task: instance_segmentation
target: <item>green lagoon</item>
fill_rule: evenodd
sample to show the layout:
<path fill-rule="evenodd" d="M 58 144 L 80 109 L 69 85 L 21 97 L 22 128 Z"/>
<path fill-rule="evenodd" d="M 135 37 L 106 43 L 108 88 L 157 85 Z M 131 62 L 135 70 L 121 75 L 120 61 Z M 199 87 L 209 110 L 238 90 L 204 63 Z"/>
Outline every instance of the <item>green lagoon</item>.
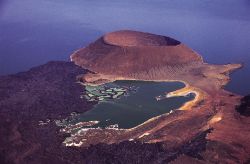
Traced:
<path fill-rule="evenodd" d="M 165 82 L 131 81 L 118 81 L 111 83 L 100 86 L 94 87 L 90 86 L 86 86 L 86 90 L 87 94 L 81 97 L 87 99 L 90 101 L 99 101 L 91 110 L 77 116 L 72 123 L 76 123 L 84 121 L 100 121 L 95 127 L 99 127 L 104 128 L 113 125 L 118 124 L 119 128 L 131 128 L 136 126 L 146 121 L 151 118 L 171 111 L 179 108 L 186 102 L 195 98 L 193 94 L 183 97 L 178 97 L 166 98 L 166 93 L 183 88 L 185 85 L 180 82 Z"/>

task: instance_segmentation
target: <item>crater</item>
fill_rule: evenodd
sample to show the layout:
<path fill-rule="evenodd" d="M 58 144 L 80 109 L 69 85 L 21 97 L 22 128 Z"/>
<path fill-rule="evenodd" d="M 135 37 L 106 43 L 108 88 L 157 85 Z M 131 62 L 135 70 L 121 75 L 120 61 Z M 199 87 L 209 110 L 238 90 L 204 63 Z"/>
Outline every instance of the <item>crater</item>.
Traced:
<path fill-rule="evenodd" d="M 132 47 L 135 46 L 175 46 L 180 44 L 181 42 L 178 41 L 172 38 L 158 35 L 147 33 L 134 31 L 124 30 L 123 31 L 119 31 L 113 32 L 106 34 L 103 38 L 104 42 L 111 45 L 122 46 Z"/>
<path fill-rule="evenodd" d="M 175 76 L 177 72 L 185 73 L 193 65 L 197 66 L 203 62 L 202 58 L 194 51 L 182 43 L 176 40 L 166 36 L 162 36 L 148 33 L 126 30 L 119 31 L 108 33 L 86 47 L 80 49 L 71 55 L 71 60 L 76 64 L 84 68 L 94 72 L 106 75 L 127 76 L 127 77 L 140 79 L 139 75 L 143 77 L 148 76 L 151 80 L 155 77 L 162 77 L 161 72 L 166 74 L 168 77 Z M 150 76 L 146 75 L 151 71 Z"/>
<path fill-rule="evenodd" d="M 83 122 L 93 121 L 98 120 L 96 127 L 106 128 L 112 125 L 117 125 L 123 129 L 127 129 L 135 127 L 152 118 L 163 114 L 171 112 L 173 110 L 178 109 L 184 104 L 194 99 L 194 95 L 191 94 L 186 96 L 168 97 L 165 95 L 168 93 L 185 87 L 185 84 L 180 82 L 164 82 L 142 81 L 133 81 L 125 80 L 121 81 L 117 81 L 97 86 L 90 86 L 86 85 L 86 95 L 82 95 L 89 101 L 99 101 L 91 110 L 77 116 L 76 120 L 71 120 L 73 124 Z"/>

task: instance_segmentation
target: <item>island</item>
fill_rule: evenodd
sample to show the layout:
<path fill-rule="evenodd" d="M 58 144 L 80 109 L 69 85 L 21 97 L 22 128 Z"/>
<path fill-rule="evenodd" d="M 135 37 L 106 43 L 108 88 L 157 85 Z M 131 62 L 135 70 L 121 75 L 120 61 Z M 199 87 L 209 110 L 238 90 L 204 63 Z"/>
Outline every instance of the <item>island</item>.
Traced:
<path fill-rule="evenodd" d="M 148 33 L 126 30 L 106 34 L 86 47 L 79 49 L 71 55 L 72 62 L 55 61 L 33 68 L 28 71 L 0 77 L 0 136 L 0 163 L 134 163 L 183 163 L 250 163 L 250 145 L 250 109 L 250 96 L 244 97 L 224 90 L 224 86 L 230 81 L 229 74 L 233 71 L 242 67 L 242 64 L 235 64 L 217 65 L 205 63 L 200 55 L 179 41 L 172 38 Z M 97 103 L 108 98 L 118 97 L 126 93 L 126 91 L 135 88 L 102 88 L 96 91 L 85 86 L 97 86 L 118 80 L 133 80 L 163 82 L 178 81 L 185 83 L 184 88 L 166 94 L 165 97 L 183 96 L 193 93 L 195 98 L 183 105 L 180 109 L 152 118 L 137 126 L 129 129 L 119 129 L 116 125 L 105 128 L 83 128 L 98 124 L 98 120 L 86 123 L 82 122 L 73 126 L 63 127 L 61 120 L 69 120 L 76 115 L 88 111 Z M 72 135 L 72 130 L 81 128 L 79 133 Z"/>

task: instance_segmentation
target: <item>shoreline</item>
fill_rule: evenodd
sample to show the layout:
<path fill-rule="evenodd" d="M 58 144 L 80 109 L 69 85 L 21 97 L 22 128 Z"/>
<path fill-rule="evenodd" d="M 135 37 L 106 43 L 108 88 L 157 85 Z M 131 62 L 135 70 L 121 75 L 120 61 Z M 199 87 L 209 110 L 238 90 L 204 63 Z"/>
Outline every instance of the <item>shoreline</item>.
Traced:
<path fill-rule="evenodd" d="M 146 137 L 147 138 L 157 131 L 168 125 L 173 121 L 177 121 L 177 118 L 183 119 L 182 115 L 190 116 L 200 112 L 204 106 L 209 106 L 207 105 L 215 100 L 211 96 L 223 89 L 222 88 L 230 79 L 228 75 L 235 69 L 241 68 L 241 64 L 223 65 L 222 66 L 216 65 L 211 65 L 204 63 L 205 70 L 203 70 L 205 78 L 203 79 L 193 79 L 193 75 L 188 74 L 182 77 L 176 76 L 169 79 L 167 76 L 161 77 L 154 77 L 154 79 L 146 79 L 143 77 L 139 77 L 135 78 L 112 75 L 108 75 L 96 73 L 88 73 L 82 76 L 83 81 L 85 81 L 80 83 L 85 86 L 88 85 L 96 86 L 120 80 L 142 81 L 161 82 L 179 82 L 184 84 L 184 87 L 166 94 L 166 97 L 185 96 L 191 93 L 195 95 L 195 98 L 185 103 L 180 107 L 174 110 L 175 112 L 171 111 L 151 118 L 136 126 L 132 128 L 126 129 L 113 129 L 112 132 L 107 129 L 92 129 L 86 132 L 84 139 L 89 138 L 85 140 L 81 146 L 85 147 L 91 144 L 95 144 L 101 142 L 110 144 L 130 140 L 143 140 L 145 143 L 158 142 L 158 140 L 152 140 L 144 141 Z M 104 141 L 92 141 L 92 137 L 87 134 L 95 133 L 102 136 L 103 135 L 110 134 L 114 135 L 113 137 L 110 136 L 107 138 L 111 137 L 109 140 L 104 139 Z M 75 138 L 78 142 L 81 137 L 83 136 L 71 136 L 74 141 Z M 209 79 L 213 80 L 210 83 Z M 198 111 L 192 109 L 199 109 Z M 199 102 L 205 102 L 200 104 Z M 182 111 L 181 113 L 176 111 Z M 176 115 L 181 115 L 177 117 Z M 186 112 L 191 111 L 193 112 Z"/>
<path fill-rule="evenodd" d="M 165 48 L 154 47 L 143 40 L 144 37 L 148 37 L 148 34 L 131 31 L 126 31 L 122 32 L 114 32 L 112 36 L 113 40 L 117 41 L 119 45 L 108 46 L 99 39 L 89 46 L 83 48 L 71 55 L 71 59 L 75 64 L 92 72 L 84 75 L 79 78 L 87 84 L 97 85 L 118 80 L 132 80 L 162 82 L 182 82 L 184 87 L 166 94 L 166 97 L 185 96 L 191 93 L 195 95 L 194 99 L 185 103 L 179 108 L 174 111 L 151 118 L 139 125 L 124 131 L 92 130 L 84 134 L 71 138 L 77 143 L 86 138 L 80 147 L 87 147 L 101 143 L 106 144 L 118 144 L 124 141 L 128 141 L 146 143 L 162 143 L 169 148 L 183 147 L 187 143 L 192 144 L 193 139 L 205 132 L 204 140 L 205 144 L 204 153 L 209 153 L 215 150 L 217 154 L 216 158 L 221 155 L 221 149 L 225 149 L 227 144 L 227 151 L 233 152 L 241 159 L 243 159 L 240 152 L 244 152 L 245 155 L 250 152 L 250 144 L 236 147 L 233 143 L 240 145 L 246 141 L 248 127 L 242 125 L 247 120 L 239 115 L 235 109 L 241 97 L 224 89 L 224 87 L 230 80 L 230 73 L 242 67 L 242 64 L 226 64 L 222 65 L 205 63 L 201 55 L 200 55 L 182 43 L 177 46 L 165 45 Z M 161 42 L 159 37 L 155 35 L 151 40 Z M 136 43 L 132 47 L 128 47 L 126 43 Z M 124 39 L 123 35 L 134 37 Z M 224 154 L 223 159 L 229 159 Z M 103 55 L 98 55 L 101 51 Z M 234 150 L 230 150 L 232 145 Z"/>
<path fill-rule="evenodd" d="M 200 94 L 198 90 L 194 90 L 193 87 L 192 89 L 188 83 L 182 80 L 143 80 L 123 78 L 115 78 L 117 79 L 108 80 L 110 81 L 105 83 L 99 84 L 95 84 L 91 86 L 96 86 L 105 84 L 111 82 L 122 80 L 135 81 L 141 81 L 160 82 L 179 82 L 185 85 L 184 86 L 184 87 L 180 89 L 171 92 L 168 94 L 171 94 L 171 97 L 178 96 L 185 96 L 190 93 L 194 93 L 195 94 L 195 98 L 185 103 L 180 107 L 170 111 L 157 116 L 151 118 L 138 125 L 131 128 L 126 129 L 122 128 L 117 128 L 113 129 L 113 130 L 118 132 L 123 131 L 124 134 L 129 133 L 135 130 L 136 131 L 145 125 L 155 121 L 159 119 L 160 118 L 165 117 L 169 115 L 175 111 L 180 110 L 188 110 L 189 107 L 189 109 L 199 101 L 200 101 Z M 95 131 L 95 130 L 99 131 L 103 131 L 103 133 L 108 130 L 110 130 L 105 128 L 101 129 L 99 127 L 95 128 L 94 128 L 88 127 L 90 128 L 84 128 L 86 133 L 89 131 Z M 69 144 L 67 143 L 67 137 L 64 142 L 64 145 L 68 147 L 69 146 L 81 146 L 85 143 L 81 141 L 79 143 L 71 144 L 73 143 Z M 139 138 L 138 137 L 139 136 L 130 138 L 131 141 L 135 140 L 137 138 L 139 139 L 144 137 L 142 136 L 148 136 L 143 134 L 140 134 Z M 82 83 L 82 85 L 90 85 L 89 83 L 87 84 Z M 151 132 L 147 132 L 149 136 L 150 133 Z M 72 136 L 68 138 L 69 141 L 69 138 L 74 137 Z M 83 141 L 87 141 L 86 139 Z M 185 90 L 185 92 L 182 91 Z"/>
<path fill-rule="evenodd" d="M 190 86 L 186 81 L 182 80 L 147 80 L 139 79 L 125 78 L 119 77 L 115 79 L 107 79 L 110 81 L 98 84 L 88 83 L 83 83 L 84 86 L 88 85 L 92 86 L 96 86 L 103 85 L 105 84 L 123 80 L 128 81 L 136 81 L 155 82 L 179 82 L 184 84 L 184 87 L 180 89 L 173 91 L 167 94 L 166 93 L 166 97 L 177 97 L 186 96 L 191 93 L 192 93 L 195 95 L 193 100 L 186 102 L 180 107 L 176 109 L 173 110 L 191 110 L 191 107 L 195 105 L 200 101 L 203 99 L 204 99 L 205 93 L 196 88 Z M 141 125 L 142 124 L 144 124 L 144 122 L 134 127 L 132 128 L 136 128 L 136 127 Z M 160 116 L 169 113 L 166 113 L 159 115 Z M 148 119 L 150 120 L 156 117 L 151 117 L 153 118 Z M 144 121 L 146 122 L 149 120 Z M 155 116 L 157 117 L 159 116 Z M 131 129 L 130 127 L 129 129 Z"/>

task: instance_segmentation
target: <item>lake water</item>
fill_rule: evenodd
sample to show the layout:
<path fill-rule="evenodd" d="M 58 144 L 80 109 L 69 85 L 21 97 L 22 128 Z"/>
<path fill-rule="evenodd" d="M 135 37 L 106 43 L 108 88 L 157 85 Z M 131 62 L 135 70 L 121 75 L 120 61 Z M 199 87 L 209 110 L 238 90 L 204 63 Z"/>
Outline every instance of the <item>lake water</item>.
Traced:
<path fill-rule="evenodd" d="M 117 99 L 113 99 L 101 102 L 92 109 L 84 113 L 77 116 L 77 120 L 73 120 L 72 123 L 92 121 L 99 121 L 101 122 L 95 126 L 104 128 L 110 125 L 118 124 L 120 128 L 131 128 L 136 126 L 146 121 L 151 118 L 171 111 L 179 108 L 186 102 L 191 100 L 195 97 L 192 94 L 185 97 L 180 97 L 164 98 L 157 101 L 156 98 L 158 95 L 164 97 L 166 93 L 180 89 L 186 86 L 180 82 L 156 82 L 134 81 L 115 81 L 112 85 L 119 87 L 123 87 L 127 88 L 130 87 L 136 88 L 136 92 L 133 91 L 129 92 L 127 96 L 122 96 Z"/>
<path fill-rule="evenodd" d="M 222 1 L 216 0 L 180 0 L 176 1 L 170 0 L 108 0 L 73 0 L 75 1 L 64 0 L 0 0 L 0 75 L 3 75 L 23 71 L 51 60 L 69 60 L 69 55 L 75 50 L 88 44 L 107 32 L 123 29 L 129 29 L 143 31 L 170 36 L 183 42 L 202 55 L 207 62 L 219 64 L 244 62 L 245 67 L 232 75 L 233 80 L 225 87 L 233 91 L 244 95 L 250 92 L 250 45 L 250 0 L 226 0 Z"/>

